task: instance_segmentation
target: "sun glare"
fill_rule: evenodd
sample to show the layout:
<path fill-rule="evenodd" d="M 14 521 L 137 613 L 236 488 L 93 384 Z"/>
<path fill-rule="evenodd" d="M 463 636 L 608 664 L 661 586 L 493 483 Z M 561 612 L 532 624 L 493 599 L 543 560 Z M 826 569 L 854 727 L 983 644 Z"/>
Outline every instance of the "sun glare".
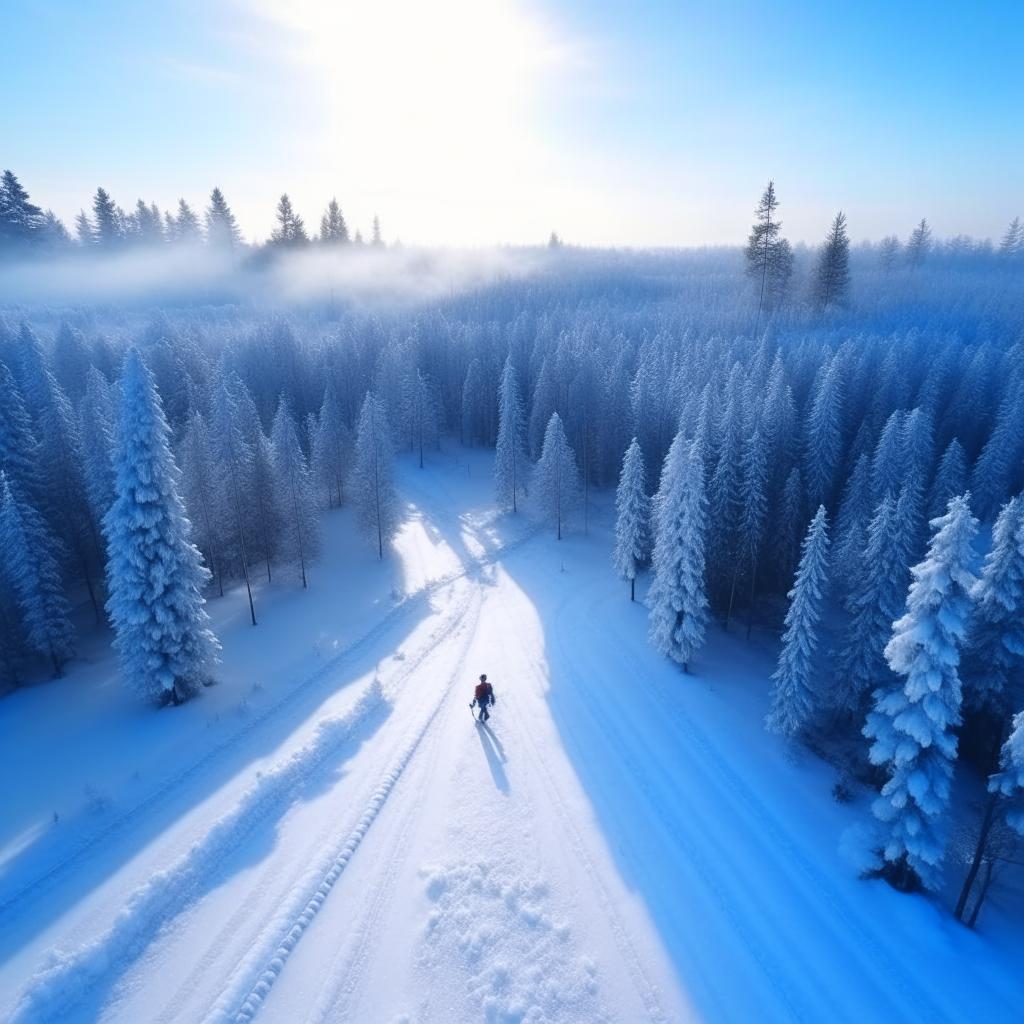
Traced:
<path fill-rule="evenodd" d="M 545 150 L 535 122 L 546 78 L 565 60 L 546 24 L 515 0 L 441 0 L 427 4 L 406 0 L 385 0 L 372 4 L 333 3 L 322 0 L 259 0 L 261 12 L 284 31 L 291 58 L 311 77 L 313 102 L 321 107 L 325 126 L 316 143 L 321 166 L 310 173 L 336 188 L 358 181 L 368 200 L 386 209 L 419 237 L 436 233 L 445 217 L 478 219 L 475 226 L 459 223 L 459 235 L 489 238 L 488 217 L 510 189 L 519 194 L 542 176 Z"/>

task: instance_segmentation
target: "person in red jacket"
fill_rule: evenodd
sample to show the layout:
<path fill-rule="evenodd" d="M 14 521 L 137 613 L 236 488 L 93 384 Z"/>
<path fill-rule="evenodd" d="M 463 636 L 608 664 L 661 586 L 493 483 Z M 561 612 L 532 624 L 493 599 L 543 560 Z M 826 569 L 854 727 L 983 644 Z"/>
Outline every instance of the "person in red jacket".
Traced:
<path fill-rule="evenodd" d="M 489 707 L 495 704 L 496 700 L 493 689 L 492 684 L 488 682 L 486 674 L 481 674 L 479 678 L 480 682 L 476 685 L 474 700 L 470 705 L 471 709 L 475 704 L 480 709 L 478 717 L 479 721 L 487 721 L 489 718 Z"/>

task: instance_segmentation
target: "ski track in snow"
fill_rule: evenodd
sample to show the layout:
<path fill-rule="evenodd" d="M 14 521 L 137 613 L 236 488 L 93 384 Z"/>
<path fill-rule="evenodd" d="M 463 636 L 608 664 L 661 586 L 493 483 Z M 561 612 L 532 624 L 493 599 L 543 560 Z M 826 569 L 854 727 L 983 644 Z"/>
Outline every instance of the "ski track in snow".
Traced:
<path fill-rule="evenodd" d="M 269 723 L 279 724 L 283 713 L 292 705 L 332 679 L 346 663 L 370 648 L 391 629 L 428 604 L 430 599 L 459 579 L 471 577 L 495 563 L 504 555 L 529 541 L 539 531 L 530 529 L 512 541 L 489 550 L 482 544 L 483 554 L 460 569 L 432 579 L 418 590 L 407 595 L 366 632 L 327 660 L 301 681 L 182 771 L 167 778 L 143 799 L 90 835 L 32 880 L 0 901 L 0 919 L 18 909 L 29 898 L 55 883 L 69 869 L 78 867 L 83 857 L 132 825 L 148 811 L 159 808 L 169 795 L 177 792 Z"/>
<path fill-rule="evenodd" d="M 258 784 L 245 793 L 234 810 L 216 822 L 209 833 L 168 869 L 154 876 L 128 896 L 128 904 L 108 932 L 71 953 L 51 949 L 44 966 L 30 980 L 20 997 L 12 1024 L 49 1019 L 64 1012 L 101 981 L 121 974 L 170 918 L 177 916 L 191 901 L 189 894 L 204 864 L 212 862 L 207 852 L 217 850 L 216 860 L 245 837 L 246 824 L 263 817 L 276 794 L 282 814 L 287 808 L 283 784 L 270 788 L 263 784 L 285 771 L 291 780 L 300 764 L 309 771 L 342 741 L 335 734 L 346 729 L 348 735 L 360 722 L 345 716 L 319 723 L 316 741 L 265 773 Z M 237 732 L 177 778 L 181 781 L 192 776 L 295 698 L 302 691 L 323 680 L 343 662 L 374 642 L 394 624 L 398 613 L 406 613 L 413 602 L 420 602 L 465 578 L 477 581 L 482 570 L 495 562 L 508 549 L 526 542 L 534 533 L 529 533 L 483 556 L 470 565 L 436 579 L 394 609 L 362 637 L 288 693 L 251 724 Z M 412 675 L 426 657 L 436 651 L 443 640 L 457 631 L 481 583 L 475 581 L 468 597 L 451 609 L 412 659 L 405 661 L 390 691 L 398 692 L 400 682 Z M 348 841 L 358 836 L 349 854 L 355 849 L 418 744 L 418 736 L 394 778 L 385 777 Z M 155 801 L 156 793 L 91 840 L 89 846 L 134 820 L 138 812 Z M 383 709 L 385 699 L 376 680 L 370 687 L 378 709 Z M 366 694 L 356 703 L 362 715 L 366 698 Z M 265 956 L 260 965 L 272 966 Z"/>
<path fill-rule="evenodd" d="M 371 799 L 360 821 L 343 842 L 328 871 L 323 877 L 252 986 L 240 1001 L 237 996 L 238 990 L 243 992 L 252 972 L 243 968 L 240 976 L 205 1019 L 203 1024 L 218 1024 L 231 1019 L 237 1024 L 246 1024 L 256 1015 L 294 950 L 353 856 L 433 724 L 448 701 L 453 685 L 462 676 L 460 656 L 440 696 L 421 725 L 414 731 Z M 479 584 L 473 588 L 469 603 L 470 609 L 460 609 L 456 632 L 466 635 L 461 654 L 465 652 L 472 640 L 480 604 Z M 228 1007 L 239 1006 L 234 1015 Z"/>
<path fill-rule="evenodd" d="M 70 954 L 52 950 L 49 963 L 31 979 L 11 1020 L 11 1024 L 26 1024 L 59 1016 L 102 980 L 122 970 L 144 949 L 165 923 L 179 914 L 195 897 L 195 891 L 204 875 L 211 873 L 230 851 L 238 846 L 258 821 L 289 805 L 297 788 L 334 752 L 346 743 L 361 725 L 387 707 L 380 685 L 375 679 L 347 714 L 321 720 L 311 741 L 261 775 L 230 811 L 221 817 L 183 856 L 133 891 L 108 931 Z"/>

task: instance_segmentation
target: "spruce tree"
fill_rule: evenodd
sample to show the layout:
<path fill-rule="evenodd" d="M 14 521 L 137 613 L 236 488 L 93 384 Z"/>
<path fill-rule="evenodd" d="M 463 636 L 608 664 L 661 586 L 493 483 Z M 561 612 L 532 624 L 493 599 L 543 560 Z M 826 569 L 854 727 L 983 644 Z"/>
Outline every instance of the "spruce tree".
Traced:
<path fill-rule="evenodd" d="M 494 468 L 496 496 L 499 505 L 507 509 L 510 505 L 514 514 L 517 510 L 517 495 L 524 488 L 526 464 L 526 428 L 515 368 L 510 353 L 506 358 L 499 387 L 499 421 Z"/>
<path fill-rule="evenodd" d="M 276 212 L 278 226 L 271 234 L 270 242 L 275 245 L 287 247 L 297 247 L 306 244 L 308 240 L 303 220 L 293 209 L 289 196 L 285 192 L 279 199 Z"/>
<path fill-rule="evenodd" d="M 251 541 L 252 511 L 248 503 L 254 453 L 241 430 L 236 399 L 229 389 L 227 381 L 223 375 L 214 396 L 212 419 L 212 438 L 218 478 L 221 484 L 227 530 L 226 534 L 238 558 L 246 588 L 252 625 L 257 626 L 249 567 Z"/>
<path fill-rule="evenodd" d="M 616 494 L 616 540 L 613 555 L 613 563 L 620 578 L 630 582 L 630 601 L 635 600 L 635 581 L 639 568 L 649 560 L 651 552 L 650 521 L 651 512 L 650 501 L 646 491 L 646 473 L 641 447 L 634 436 L 624 457 L 620 478 Z"/>
<path fill-rule="evenodd" d="M 234 216 L 221 190 L 216 187 L 211 192 L 209 204 L 205 214 L 206 240 L 211 247 L 220 249 L 231 250 L 241 242 L 241 234 Z"/>
<path fill-rule="evenodd" d="M 998 252 L 1001 258 L 1009 260 L 1020 259 L 1024 254 L 1024 226 L 1019 217 L 1015 216 L 1009 225 L 1000 243 Z"/>
<path fill-rule="evenodd" d="M 756 218 L 749 235 L 745 253 L 747 273 L 754 281 L 758 289 L 758 303 L 754 334 L 757 338 L 762 311 L 772 308 L 781 297 L 792 269 L 792 252 L 788 242 L 780 237 L 781 223 L 775 215 L 779 204 L 773 181 L 769 181 L 755 212 Z"/>
<path fill-rule="evenodd" d="M 179 453 L 181 468 L 181 491 L 193 528 L 195 541 L 216 581 L 220 596 L 224 596 L 224 555 L 227 545 L 227 524 L 229 514 L 224 501 L 223 491 L 213 447 L 205 419 L 198 410 L 193 410 L 188 419 Z"/>
<path fill-rule="evenodd" d="M 38 240 L 44 224 L 44 216 L 39 207 L 29 202 L 29 195 L 11 170 L 5 170 L 0 178 L 0 250 L 28 244 Z"/>
<path fill-rule="evenodd" d="M 742 569 L 749 577 L 749 597 L 747 628 L 747 640 L 752 628 L 757 577 L 768 514 L 768 451 L 760 428 L 756 427 L 744 445 L 742 490 L 743 494 L 742 512 L 740 522 L 740 557 L 737 561 L 737 573 Z"/>
<path fill-rule="evenodd" d="M 114 498 L 114 474 L 111 460 L 115 438 L 116 408 L 113 389 L 101 372 L 91 365 L 86 374 L 86 389 L 79 410 L 79 425 L 85 490 L 95 522 L 101 523 Z"/>
<path fill-rule="evenodd" d="M 689 442 L 680 431 L 674 439 L 664 460 L 658 492 L 653 503 L 654 517 L 653 580 L 648 595 L 651 641 L 658 651 L 680 664 L 685 673 L 694 654 L 703 646 L 708 617 L 705 571 L 706 500 L 704 490 L 704 469 L 696 444 Z"/>
<path fill-rule="evenodd" d="M 312 439 L 311 456 L 313 474 L 328 499 L 328 507 L 339 506 L 343 503 L 345 483 L 349 474 L 352 460 L 352 440 L 350 432 L 344 421 L 334 382 L 329 379 L 325 387 L 324 394 Z"/>
<path fill-rule="evenodd" d="M 825 506 L 819 506 L 803 541 L 801 558 L 793 588 L 789 592 L 790 605 L 786 616 L 782 647 L 773 680 L 772 707 L 766 719 L 766 728 L 788 737 L 794 737 L 805 729 L 821 705 L 815 684 L 817 647 L 820 639 L 821 622 L 828 585 L 828 550 L 829 542 Z"/>
<path fill-rule="evenodd" d="M 552 413 L 545 434 L 540 457 L 534 470 L 531 490 L 535 500 L 538 514 L 556 528 L 557 539 L 562 540 L 563 527 L 573 516 L 581 500 L 579 476 L 574 454 L 567 440 L 561 419 L 557 413 Z"/>
<path fill-rule="evenodd" d="M 12 487 L 5 473 L 0 469 L 0 548 L 4 553 L 4 580 L 11 587 L 20 615 L 26 643 L 30 649 L 51 661 L 56 676 L 63 675 L 63 665 L 74 655 L 74 630 L 70 620 L 70 608 L 64 595 L 59 565 L 61 558 L 59 542 L 50 532 L 44 520 L 28 500 Z"/>
<path fill-rule="evenodd" d="M 885 649 L 886 662 L 899 678 L 891 685 L 878 688 L 863 732 L 873 743 L 868 754 L 873 764 L 885 767 L 889 777 L 873 805 L 874 814 L 888 829 L 883 851 L 886 875 L 899 888 L 913 888 L 918 882 L 928 888 L 937 888 L 946 844 L 946 818 L 957 740 L 954 730 L 960 724 L 961 685 L 958 673 L 959 650 L 967 630 L 975 579 L 971 571 L 975 558 L 972 542 L 978 528 L 965 496 L 951 499 L 946 514 L 932 522 L 933 536 L 925 559 L 914 567 L 904 615 L 893 625 L 893 635 Z"/>
<path fill-rule="evenodd" d="M 349 238 L 348 229 L 336 198 L 332 198 L 321 219 L 319 241 L 324 244 L 333 246 L 348 244 Z"/>
<path fill-rule="evenodd" d="M 842 446 L 842 415 L 843 387 L 839 355 L 835 355 L 821 369 L 807 419 L 804 449 L 804 481 L 807 488 L 807 497 L 812 507 L 829 502 L 832 496 Z"/>
<path fill-rule="evenodd" d="M 283 398 L 279 402 L 272 429 L 273 464 L 277 499 L 280 503 L 286 525 L 284 532 L 285 549 L 290 559 L 299 563 L 303 589 L 307 587 L 307 565 L 319 547 L 319 526 L 311 478 L 299 441 L 290 410 Z"/>
<path fill-rule="evenodd" d="M 974 708 L 986 707 L 999 711 L 1007 695 L 1007 685 L 1024 660 L 1024 499 L 1016 496 L 1003 506 L 994 524 L 992 548 L 986 557 L 979 579 L 972 592 L 974 606 L 964 664 L 965 703 Z"/>
<path fill-rule="evenodd" d="M 94 226 L 93 232 L 96 243 L 107 249 L 112 249 L 120 244 L 124 237 L 123 224 L 117 206 L 107 192 L 101 186 L 96 192 L 93 201 Z"/>
<path fill-rule="evenodd" d="M 926 516 L 930 520 L 941 516 L 951 498 L 964 492 L 967 486 L 968 473 L 966 457 L 962 446 L 957 438 L 952 438 L 940 461 L 928 495 L 926 506 Z"/>
<path fill-rule="evenodd" d="M 116 633 L 114 645 L 120 656 L 125 680 L 137 693 L 153 701 L 178 703 L 196 693 L 200 685 L 210 683 L 219 645 L 209 627 L 202 590 L 210 576 L 190 538 L 191 528 L 178 493 L 178 470 L 169 446 L 170 433 L 152 375 L 134 348 L 126 357 L 121 386 L 121 405 L 115 452 L 116 497 L 103 522 L 108 546 L 108 611 Z"/>
<path fill-rule="evenodd" d="M 1003 810 L 1007 823 L 1024 837 L 1024 712 L 1018 712 L 1013 719 L 1010 734 L 1002 746 L 1000 761 L 1000 771 L 992 776 L 989 782 L 990 791 L 999 795 L 1003 802 Z"/>
<path fill-rule="evenodd" d="M 169 240 L 182 245 L 196 245 L 202 241 L 202 231 L 199 218 L 188 203 L 183 198 L 179 200 L 177 217 L 173 219 L 173 234 L 169 234 Z"/>
<path fill-rule="evenodd" d="M 383 558 L 384 547 L 390 543 L 397 531 L 399 523 L 399 513 L 393 481 L 393 448 L 385 410 L 382 401 L 372 392 L 367 392 L 360 415 L 356 434 L 354 463 L 349 480 L 348 489 L 355 507 L 357 521 L 364 532 L 376 540 L 379 558 Z"/>
<path fill-rule="evenodd" d="M 833 220 L 827 237 L 819 255 L 814 282 L 814 302 L 821 309 L 826 309 L 833 305 L 839 306 L 846 305 L 849 289 L 849 239 L 847 233 L 845 216 L 841 210 Z"/>
<path fill-rule="evenodd" d="M 926 259 L 932 249 L 932 233 L 926 219 L 922 219 L 911 233 L 905 248 L 905 256 L 907 263 L 913 267 L 920 266 Z"/>
<path fill-rule="evenodd" d="M 902 611 L 906 595 L 910 538 L 907 527 L 906 491 L 898 504 L 889 493 L 883 498 L 868 526 L 866 547 L 860 552 L 855 567 L 848 603 L 850 613 L 837 658 L 837 681 L 832 702 L 838 710 L 851 715 L 863 714 L 865 702 L 871 692 L 884 684 L 891 684 L 892 677 L 883 653 L 892 632 L 892 626 Z"/>

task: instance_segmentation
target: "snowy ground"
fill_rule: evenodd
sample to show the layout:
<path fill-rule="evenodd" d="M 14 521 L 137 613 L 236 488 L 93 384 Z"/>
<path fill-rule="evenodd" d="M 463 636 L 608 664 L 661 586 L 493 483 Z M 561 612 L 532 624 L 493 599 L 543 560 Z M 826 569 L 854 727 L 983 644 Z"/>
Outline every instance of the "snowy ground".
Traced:
<path fill-rule="evenodd" d="M 1021 942 L 994 906 L 979 934 L 968 933 L 926 900 L 857 879 L 838 851 L 844 831 L 864 813 L 831 800 L 832 773 L 806 753 L 791 753 L 761 730 L 773 641 L 715 636 L 688 678 L 650 651 L 642 605 L 631 605 L 609 568 L 607 523 L 562 542 L 492 512 L 488 455 L 448 452 L 423 473 L 403 462 L 398 485 L 412 508 L 393 558 L 382 565 L 352 537 L 347 512 L 327 516 L 325 554 L 304 594 L 288 579 L 258 591 L 259 627 L 248 627 L 242 594 L 210 605 L 225 647 L 222 683 L 185 708 L 154 712 L 131 705 L 100 645 L 67 678 L 0 701 L 0 769 L 5 780 L 0 839 L 0 1015 L 2 1019 L 141 1022 L 239 1021 L 407 1022 L 872 1021 L 1016 1021 L 1024 1001 Z M 466 704 L 481 670 L 494 680 L 499 702 L 489 729 L 474 725 Z"/>

